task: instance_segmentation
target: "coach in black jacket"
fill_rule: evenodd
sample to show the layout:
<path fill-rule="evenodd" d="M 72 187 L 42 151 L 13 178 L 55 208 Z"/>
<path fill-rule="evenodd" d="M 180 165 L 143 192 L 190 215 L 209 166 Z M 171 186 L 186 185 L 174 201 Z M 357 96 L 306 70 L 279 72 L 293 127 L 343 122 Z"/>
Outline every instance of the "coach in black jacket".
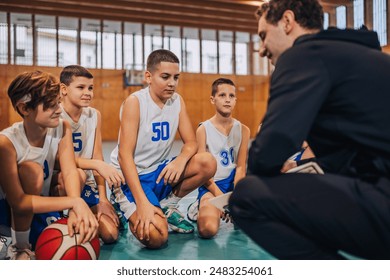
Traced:
<path fill-rule="evenodd" d="M 390 259 L 390 60 L 390 56 L 382 53 L 376 33 L 365 30 L 346 30 L 330 29 L 322 32 L 323 15 L 322 8 L 316 0 L 272 0 L 267 4 L 263 4 L 258 11 L 258 30 L 261 41 L 260 55 L 268 57 L 276 67 L 272 77 L 268 107 L 260 132 L 250 147 L 248 163 L 249 176 L 239 182 L 230 201 L 233 219 L 251 238 L 276 257 L 283 259 L 339 259 L 344 257 L 339 250 L 364 258 L 373 259 Z M 300 149 L 305 139 L 316 156 L 316 160 L 326 175 L 301 174 L 281 174 L 282 167 L 287 158 Z"/>

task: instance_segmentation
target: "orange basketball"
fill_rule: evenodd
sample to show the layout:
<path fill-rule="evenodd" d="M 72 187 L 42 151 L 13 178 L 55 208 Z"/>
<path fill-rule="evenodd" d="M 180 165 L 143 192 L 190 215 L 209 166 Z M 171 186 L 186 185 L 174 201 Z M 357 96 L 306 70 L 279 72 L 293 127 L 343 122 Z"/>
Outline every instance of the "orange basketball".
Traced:
<path fill-rule="evenodd" d="M 98 237 L 93 238 L 91 241 L 78 245 L 77 244 L 77 239 L 79 238 L 79 234 L 75 234 L 73 237 L 69 237 L 67 225 L 67 218 L 63 218 L 45 228 L 38 238 L 35 249 L 36 259 L 41 260 L 94 260 L 98 259 L 100 252 L 100 245 Z"/>

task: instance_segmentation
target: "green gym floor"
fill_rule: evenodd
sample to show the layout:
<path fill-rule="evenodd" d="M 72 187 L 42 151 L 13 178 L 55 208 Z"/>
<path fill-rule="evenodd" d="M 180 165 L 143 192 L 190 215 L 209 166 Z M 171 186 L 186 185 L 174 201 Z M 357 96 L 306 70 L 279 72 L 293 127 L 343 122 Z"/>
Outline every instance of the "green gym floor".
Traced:
<path fill-rule="evenodd" d="M 256 244 L 239 229 L 235 230 L 232 224 L 221 221 L 221 225 L 218 233 L 213 239 L 203 239 L 199 237 L 196 230 L 194 233 L 189 234 L 169 233 L 168 242 L 163 248 L 156 250 L 147 249 L 135 238 L 129 230 L 124 230 L 120 235 L 120 239 L 115 244 L 102 246 L 99 260 L 106 260 L 199 260 L 264 260 L 275 259 Z M 188 204 L 195 200 L 197 193 L 193 192 L 181 200 L 179 208 L 185 215 Z M 196 223 L 194 225 L 196 229 Z"/>
<path fill-rule="evenodd" d="M 194 223 L 195 229 L 194 233 L 189 234 L 169 233 L 168 242 L 163 248 L 156 250 L 147 249 L 135 238 L 129 230 L 121 231 L 119 240 L 114 244 L 101 246 L 100 260 L 106 260 L 207 260 L 267 260 L 275 258 L 266 252 L 256 244 L 239 229 L 234 229 L 233 224 L 221 221 L 221 225 L 218 233 L 213 239 L 203 239 L 198 236 L 196 229 L 196 223 Z M 187 208 L 190 203 L 194 201 L 197 195 L 197 191 L 194 191 L 182 199 L 179 204 L 179 210 L 186 215 Z M 103 142 L 103 149 L 105 161 L 109 163 L 110 154 L 116 143 L 114 142 Z M 176 141 L 171 153 L 174 154 L 181 150 L 181 141 Z"/>

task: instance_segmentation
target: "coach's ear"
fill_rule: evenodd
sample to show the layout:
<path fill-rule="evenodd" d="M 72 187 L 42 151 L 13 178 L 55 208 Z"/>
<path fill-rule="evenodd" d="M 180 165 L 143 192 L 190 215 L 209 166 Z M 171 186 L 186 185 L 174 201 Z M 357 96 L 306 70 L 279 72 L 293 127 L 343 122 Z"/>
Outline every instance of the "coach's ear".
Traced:
<path fill-rule="evenodd" d="M 290 10 L 287 10 L 283 13 L 282 18 L 283 25 L 284 31 L 287 35 L 288 34 L 290 33 L 295 23 L 295 16 L 294 12 Z"/>
<path fill-rule="evenodd" d="M 211 104 L 215 105 L 215 101 L 214 96 L 212 96 L 211 94 L 210 99 Z"/>

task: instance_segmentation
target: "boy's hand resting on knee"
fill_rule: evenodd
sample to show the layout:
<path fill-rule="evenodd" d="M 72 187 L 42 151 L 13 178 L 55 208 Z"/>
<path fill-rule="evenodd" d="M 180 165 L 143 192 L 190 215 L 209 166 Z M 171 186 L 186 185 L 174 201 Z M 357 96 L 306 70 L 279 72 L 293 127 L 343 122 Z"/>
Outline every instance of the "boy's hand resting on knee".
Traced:
<path fill-rule="evenodd" d="M 156 219 L 155 215 L 158 215 L 165 219 L 165 215 L 161 210 L 150 203 L 146 202 L 147 203 L 142 203 L 137 205 L 137 218 L 134 224 L 134 229 L 133 233 L 141 240 L 149 241 L 150 233 L 150 224 L 153 224 L 158 231 L 162 233 L 164 230 L 159 228 L 159 224 Z"/>
<path fill-rule="evenodd" d="M 104 213 L 106 215 L 114 221 L 116 226 L 120 225 L 119 224 L 119 220 L 118 216 L 115 211 L 111 203 L 106 199 L 99 199 L 99 203 L 97 205 L 97 218 L 99 222 L 101 217 Z"/>

